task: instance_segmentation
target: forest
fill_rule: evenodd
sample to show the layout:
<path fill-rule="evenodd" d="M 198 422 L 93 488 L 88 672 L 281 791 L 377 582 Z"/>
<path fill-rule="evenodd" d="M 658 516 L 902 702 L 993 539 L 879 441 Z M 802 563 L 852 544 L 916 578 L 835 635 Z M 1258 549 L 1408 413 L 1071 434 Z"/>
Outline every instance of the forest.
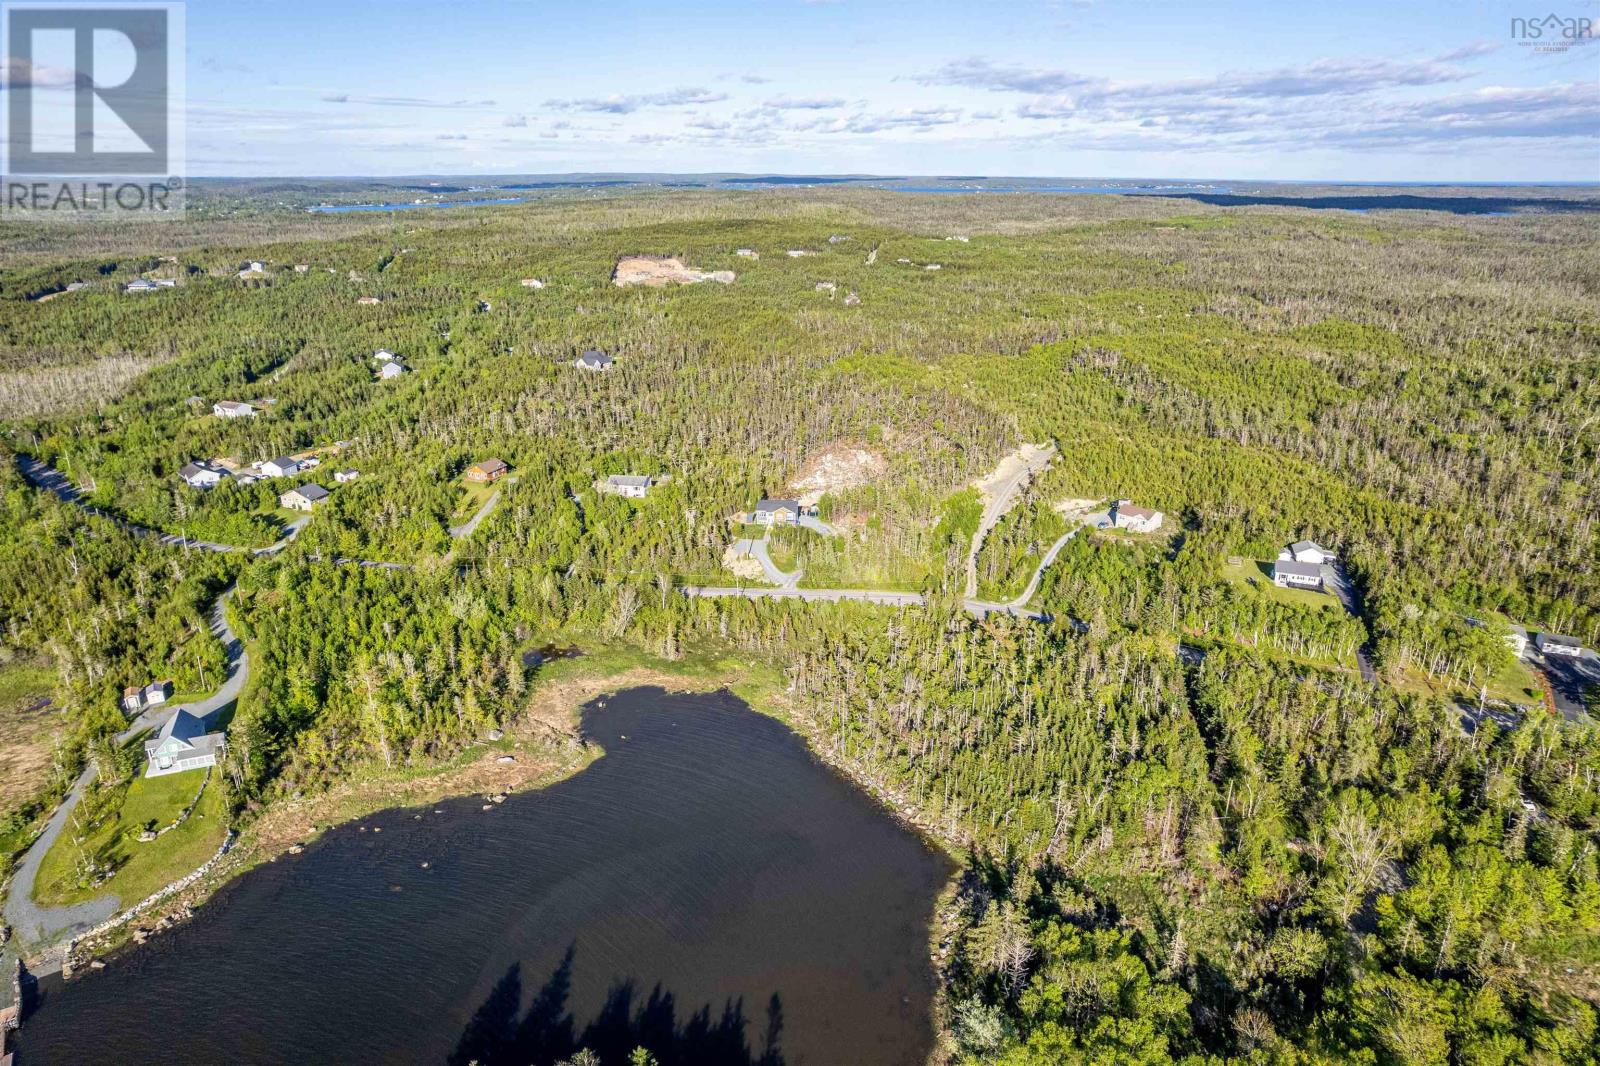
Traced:
<path fill-rule="evenodd" d="M 224 662 L 207 620 L 222 590 L 256 674 L 233 719 L 219 789 L 236 823 L 360 770 L 394 772 L 447 759 L 522 714 L 541 677 L 527 651 L 552 641 L 634 648 L 669 661 L 704 648 L 740 648 L 780 669 L 793 723 L 822 757 L 900 808 L 964 861 L 937 933 L 942 1053 L 947 1062 L 1594 1063 L 1600 1041 L 1600 726 L 1555 712 L 1504 642 L 1511 623 L 1600 645 L 1600 222 L 1591 214 L 1482 217 L 1207 205 L 1173 198 L 930 195 L 831 189 L 555 194 L 500 208 L 308 218 L 210 191 L 198 218 L 44 242 L 27 226 L 0 230 L 0 672 L 50 666 L 59 721 L 31 797 L 0 815 L 1 873 L 86 759 L 108 758 L 122 688 L 160 678 L 201 693 Z M 771 556 L 805 587 L 922 592 L 919 608 L 685 597 L 681 586 L 734 584 L 723 556 L 755 501 L 804 487 L 834 535 L 793 527 L 770 535 Z M 961 603 L 967 553 L 984 504 L 974 484 L 1023 443 L 1050 443 L 1057 453 L 979 546 L 979 598 L 1009 603 L 1083 513 L 1128 498 L 1167 514 L 1159 535 L 1084 530 L 1063 543 L 1028 604 L 1041 618 L 977 617 Z M 1253 569 L 1302 537 L 1337 549 L 1359 603 L 1284 595 Z M 240 466 L 318 448 L 324 463 L 292 479 L 191 489 L 177 471 L 195 459 Z M 637 253 L 737 273 L 734 283 L 622 289 L 610 281 L 616 259 Z M 292 542 L 267 555 L 293 518 L 277 496 L 307 480 L 332 490 Z M 96 513 L 28 485 L 17 463 L 25 455 L 62 470 Z M 598 491 L 609 474 L 668 475 L 637 500 Z M 494 456 L 514 474 L 475 496 L 462 474 Z M 829 481 L 822 455 L 863 453 L 871 475 Z M 138 529 L 215 541 L 239 551 L 182 550 Z M 392 350 L 411 372 L 380 381 L 371 356 Z M 452 532 L 490 491 L 496 502 L 470 536 Z M 604 374 L 571 365 L 589 347 L 616 357 Z M 216 418 L 221 400 L 254 404 L 254 418 Z M 138 276 L 177 281 L 149 294 L 122 290 Z M 250 258 L 270 266 L 258 280 L 236 276 Z"/>

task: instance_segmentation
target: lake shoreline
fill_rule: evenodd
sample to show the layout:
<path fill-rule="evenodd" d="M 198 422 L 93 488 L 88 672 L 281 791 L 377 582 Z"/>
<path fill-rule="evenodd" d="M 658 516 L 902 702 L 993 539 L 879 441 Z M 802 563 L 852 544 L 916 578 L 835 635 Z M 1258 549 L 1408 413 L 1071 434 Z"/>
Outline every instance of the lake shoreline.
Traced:
<path fill-rule="evenodd" d="M 713 695 L 715 707 L 755 709 L 760 717 L 771 722 L 764 735 L 760 726 L 737 727 L 744 736 L 754 727 L 756 736 L 771 736 L 775 725 L 790 735 L 791 750 L 819 769 L 827 769 L 838 784 L 832 787 L 857 796 L 852 806 L 875 810 L 873 817 L 892 816 L 883 821 L 894 823 L 905 837 L 919 842 L 913 846 L 944 872 L 924 890 L 934 892 L 927 899 L 928 910 L 914 923 L 920 948 L 915 952 L 894 954 L 903 964 L 928 974 L 924 1007 L 927 1012 L 929 1061 L 940 1061 L 945 1029 L 939 994 L 940 959 L 935 949 L 959 867 L 946 853 L 946 848 L 881 802 L 877 792 L 861 788 L 852 776 L 821 757 L 808 736 L 789 720 L 788 707 L 778 708 L 766 699 L 758 710 L 747 697 L 733 693 L 727 676 L 683 677 L 636 666 L 618 673 L 556 679 L 538 691 L 529 710 L 541 705 L 544 712 L 559 706 L 562 715 L 573 726 L 550 738 L 550 723 L 544 715 L 528 714 L 492 748 L 477 751 L 471 761 L 405 782 L 406 792 L 396 792 L 393 781 L 365 781 L 338 791 L 335 795 L 285 804 L 245 831 L 252 839 L 240 843 L 240 859 L 171 903 L 163 917 L 151 912 L 141 916 L 137 924 L 143 931 L 137 941 L 142 944 L 150 943 L 152 922 L 160 929 L 182 929 L 190 924 L 181 919 L 195 914 L 195 909 L 225 887 L 239 882 L 239 874 L 275 860 L 287 852 L 308 852 L 304 864 L 296 863 L 285 873 L 274 872 L 265 884 L 293 883 L 307 878 L 319 886 L 333 869 L 327 865 L 329 854 L 344 854 L 352 839 L 365 839 L 368 832 L 385 834 L 380 840 L 387 846 L 399 845 L 408 835 L 400 826 L 410 824 L 413 817 L 430 820 L 442 814 L 476 826 L 480 817 L 485 828 L 468 831 L 498 833 L 493 827 L 503 825 L 499 802 L 511 794 L 541 792 L 574 777 L 609 754 L 623 756 L 625 760 L 602 777 L 613 780 L 640 757 L 629 743 L 616 748 L 616 742 L 632 740 L 641 697 L 648 705 L 668 694 Z M 121 938 L 107 937 L 100 943 L 83 945 L 79 962 L 80 974 L 89 952 L 110 953 L 108 960 L 92 966 L 96 971 L 110 967 L 113 973 L 143 972 L 147 966 L 161 966 L 179 957 L 192 958 L 202 973 L 216 961 L 201 945 L 220 928 L 251 921 L 250 912 L 262 910 L 261 882 L 252 882 L 250 891 L 218 901 L 218 906 L 230 910 L 242 908 L 232 923 L 207 922 L 197 932 L 182 936 L 172 945 L 155 951 L 144 961 L 131 962 L 134 972 L 117 963 L 131 954 L 132 929 L 127 929 Z M 718 743 L 706 747 L 711 766 L 742 767 L 735 773 L 760 776 L 763 763 L 736 758 L 729 762 L 726 748 L 718 757 Z M 332 828 L 344 827 L 339 852 L 311 851 L 308 844 Z M 282 921 L 291 922 L 317 914 L 272 895 L 269 912 L 281 907 Z M 812 996 L 818 995 L 816 982 L 780 984 L 787 996 L 811 989 Z M 607 708 L 614 698 L 625 708 L 618 724 L 608 725 Z M 97 991 L 77 1009 L 94 1010 L 106 986 L 96 984 Z M 339 805 L 342 820 L 310 823 Z M 468 797 L 482 792 L 488 800 L 481 815 Z M 59 1020 L 45 1024 L 52 1033 L 45 1046 L 60 1038 Z M 426 809 L 453 797 L 458 801 L 444 811 Z M 46 996 L 46 1003 L 63 992 L 65 985 L 56 983 Z M 704 981 L 704 967 L 683 971 L 685 980 L 695 980 L 689 975 L 698 974 Z M 345 874 L 328 881 L 322 890 L 335 891 Z M 295 830 L 308 824 L 317 824 L 317 832 L 302 835 Z M 499 763 L 503 751 L 515 754 L 515 763 Z M 516 771 L 514 781 L 500 776 L 502 766 Z M 848 846 L 837 853 L 845 863 L 861 861 L 842 859 L 854 850 Z M 492 778 L 497 786 L 491 793 L 480 786 Z M 570 787 L 556 790 L 551 796 L 572 795 Z M 602 836 L 595 841 L 603 853 L 608 846 Z M 660 736 L 655 727 L 642 731 L 647 736 Z M 767 694 L 787 703 L 782 694 L 770 690 Z M 680 753 L 677 765 L 695 766 L 693 758 L 686 765 Z M 758 855 L 773 845 L 769 842 L 758 847 Z M 363 812 L 356 806 L 369 802 L 371 809 Z M 893 867 L 887 865 L 879 876 L 886 876 Z M 384 829 L 402 832 L 397 839 Z M 662 974 L 675 974 L 680 971 L 670 968 Z M 653 751 L 654 747 L 638 749 L 640 753 Z M 713 771 L 714 780 L 726 771 Z M 778 876 L 775 869 L 762 876 Z M 699 921 L 690 910 L 688 920 Z M 213 919 L 218 912 L 213 910 L 206 913 Z M 360 855 L 367 845 L 358 845 Z M 763 862 L 752 869 L 763 869 Z"/>

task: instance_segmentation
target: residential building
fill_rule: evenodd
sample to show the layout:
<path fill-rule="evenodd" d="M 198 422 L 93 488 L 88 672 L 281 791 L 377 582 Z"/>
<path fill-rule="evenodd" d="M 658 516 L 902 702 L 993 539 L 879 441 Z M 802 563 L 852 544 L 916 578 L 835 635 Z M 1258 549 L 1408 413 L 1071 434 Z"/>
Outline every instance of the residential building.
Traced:
<path fill-rule="evenodd" d="M 266 477 L 275 478 L 291 476 L 300 471 L 301 465 L 297 460 L 287 457 L 283 457 L 263 462 L 260 466 L 261 473 Z"/>
<path fill-rule="evenodd" d="M 508 465 L 498 458 L 492 458 L 474 464 L 467 469 L 464 476 L 466 481 L 476 483 L 493 483 L 506 475 L 509 471 Z"/>
<path fill-rule="evenodd" d="M 790 524 L 798 520 L 804 513 L 798 500 L 785 500 L 763 499 L 758 502 L 750 520 L 756 524 L 769 526 Z"/>
<path fill-rule="evenodd" d="M 222 480 L 223 472 L 213 468 L 206 464 L 199 462 L 190 462 L 185 464 L 180 468 L 179 475 L 191 487 L 199 489 L 208 489 L 216 486 Z"/>
<path fill-rule="evenodd" d="M 1280 553 L 1279 558 L 1318 565 L 1333 562 L 1336 557 L 1334 553 L 1312 541 L 1302 540 L 1290 545 Z"/>
<path fill-rule="evenodd" d="M 592 349 L 586 351 L 580 355 L 574 364 L 577 368 L 600 372 L 609 371 L 614 363 L 613 357 L 602 351 Z"/>
<path fill-rule="evenodd" d="M 342 484 L 354 481 L 360 476 L 359 471 L 352 469 L 345 469 L 334 472 L 334 479 L 338 484 Z"/>
<path fill-rule="evenodd" d="M 612 494 L 633 498 L 644 498 L 653 484 L 652 477 L 639 475 L 614 475 L 609 476 L 602 486 L 602 491 Z"/>
<path fill-rule="evenodd" d="M 379 378 L 385 380 L 397 378 L 409 371 L 408 368 L 399 362 L 386 362 L 379 367 L 378 372 Z"/>
<path fill-rule="evenodd" d="M 148 279 L 138 278 L 128 283 L 125 287 L 124 291 L 128 293 L 141 293 L 157 291 L 159 287 L 155 282 Z"/>
<path fill-rule="evenodd" d="M 1129 500 L 1118 500 L 1112 509 L 1113 525 L 1117 528 L 1127 529 L 1134 532 L 1152 532 L 1159 529 L 1164 519 L 1163 512 L 1133 505 Z"/>
<path fill-rule="evenodd" d="M 374 352 L 372 359 L 376 363 L 380 365 L 393 362 L 401 362 L 400 357 L 395 353 L 387 349 L 381 348 Z"/>
<path fill-rule="evenodd" d="M 747 258 L 758 259 L 759 255 L 754 249 L 748 248 L 738 248 L 735 254 L 738 256 Z"/>
<path fill-rule="evenodd" d="M 142 687 L 130 686 L 123 691 L 122 705 L 124 710 L 136 714 L 148 708 L 165 704 L 171 695 L 172 685 L 170 681 L 155 681 Z"/>
<path fill-rule="evenodd" d="M 380 298 L 368 296 L 358 297 L 357 301 L 357 305 L 368 306 L 378 305 L 382 302 Z"/>
<path fill-rule="evenodd" d="M 1273 577 L 1275 585 L 1282 587 L 1289 587 L 1311 589 L 1320 589 L 1323 583 L 1321 566 L 1313 563 L 1301 562 L 1290 559 L 1279 559 L 1273 563 Z"/>
<path fill-rule="evenodd" d="M 541 289 L 545 287 L 545 283 L 541 279 L 533 278 L 524 278 L 519 281 L 522 286 L 532 289 Z"/>
<path fill-rule="evenodd" d="M 306 484 L 283 494 L 279 497 L 279 504 L 286 509 L 311 512 L 315 506 L 327 498 L 329 494 L 327 490 L 316 484 Z"/>
<path fill-rule="evenodd" d="M 220 401 L 212 405 L 213 416 L 224 418 L 253 417 L 257 414 L 255 407 L 247 403 L 234 401 Z"/>
<path fill-rule="evenodd" d="M 144 746 L 149 765 L 144 776 L 153 777 L 216 765 L 219 756 L 226 746 L 224 733 L 206 733 L 203 721 L 187 710 L 179 709 Z"/>
<path fill-rule="evenodd" d="M 1536 647 L 1545 656 L 1559 656 L 1577 658 L 1583 656 L 1583 647 L 1578 638 L 1541 632 L 1535 638 Z"/>
<path fill-rule="evenodd" d="M 1513 624 L 1509 627 L 1509 631 L 1505 636 L 1506 642 L 1518 658 L 1525 657 L 1529 641 L 1527 630 L 1522 626 Z"/>

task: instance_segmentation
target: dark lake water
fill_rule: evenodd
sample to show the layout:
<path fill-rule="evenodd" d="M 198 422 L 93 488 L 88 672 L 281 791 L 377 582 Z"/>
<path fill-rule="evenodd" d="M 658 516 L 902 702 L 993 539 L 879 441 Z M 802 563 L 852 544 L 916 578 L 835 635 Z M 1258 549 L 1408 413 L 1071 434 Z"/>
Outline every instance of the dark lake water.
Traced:
<path fill-rule="evenodd" d="M 47 978 L 21 1033 L 18 1066 L 52 1063 L 478 1063 L 540 1066 L 588 1045 L 612 1064 L 640 1043 L 654 1048 L 663 1066 L 702 1064 L 821 1066 L 922 1063 L 931 1046 L 932 975 L 926 944 L 936 896 L 953 870 L 948 860 L 898 825 L 870 798 L 817 762 L 792 732 L 726 693 L 688 697 L 640 688 L 584 710 L 583 729 L 607 754 L 570 780 L 483 811 L 478 798 L 387 812 L 329 832 L 300 856 L 285 856 L 240 878 L 186 924 L 66 985 Z"/>

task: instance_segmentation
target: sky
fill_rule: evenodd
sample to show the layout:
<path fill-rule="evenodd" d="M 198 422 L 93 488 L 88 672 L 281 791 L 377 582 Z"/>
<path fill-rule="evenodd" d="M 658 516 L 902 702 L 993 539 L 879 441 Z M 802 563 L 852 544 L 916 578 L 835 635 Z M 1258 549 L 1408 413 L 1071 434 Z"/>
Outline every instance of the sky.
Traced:
<path fill-rule="evenodd" d="M 1551 16 L 1600 23 L 1600 0 L 1389 0 L 1168 2 L 1164 0 L 656 0 L 493 0 L 448 3 L 438 0 L 192 0 L 186 8 L 187 172 L 199 176 L 477 175 L 596 172 L 976 175 L 1338 181 L 1600 181 L 1600 44 L 1591 33 L 1562 51 L 1518 37 L 1512 19 Z M 13 63 L 4 74 L 12 92 L 24 76 Z"/>

